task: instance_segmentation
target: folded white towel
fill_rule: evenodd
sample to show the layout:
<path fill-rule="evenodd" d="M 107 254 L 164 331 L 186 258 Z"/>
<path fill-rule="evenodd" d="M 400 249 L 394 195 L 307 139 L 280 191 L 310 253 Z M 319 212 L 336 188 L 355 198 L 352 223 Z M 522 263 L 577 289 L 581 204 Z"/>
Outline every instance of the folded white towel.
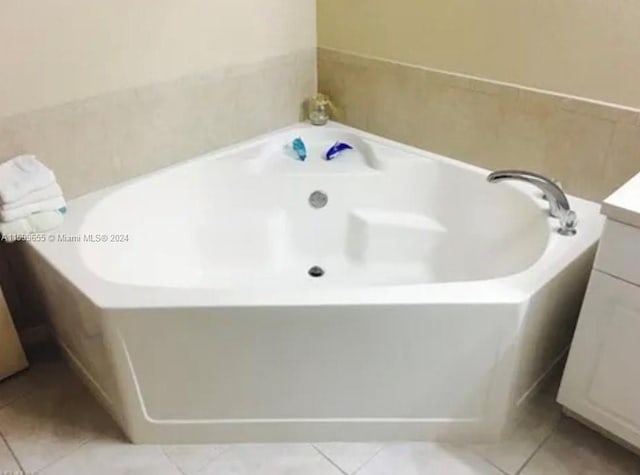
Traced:
<path fill-rule="evenodd" d="M 58 210 L 53 211 L 48 211 L 35 213 L 30 215 L 26 218 L 33 230 L 33 232 L 40 233 L 48 231 L 58 227 L 63 224 L 64 216 L 62 212 Z"/>
<path fill-rule="evenodd" d="M 63 197 L 59 197 L 26 205 L 13 209 L 5 209 L 0 206 L 0 221 L 7 222 L 26 217 L 33 213 L 58 210 L 67 206 Z"/>
<path fill-rule="evenodd" d="M 46 187 L 55 182 L 55 177 L 52 171 L 40 162 L 32 155 L 21 155 L 0 164 L 0 203 L 7 204 L 18 200 L 32 192 Z"/>
<path fill-rule="evenodd" d="M 25 218 L 20 219 L 8 222 L 0 222 L 0 233 L 2 236 L 2 240 L 6 242 L 12 242 L 25 236 L 33 232 L 33 229 L 29 221 Z"/>
<path fill-rule="evenodd" d="M 12 210 L 26 205 L 33 204 L 38 202 L 55 198 L 59 198 L 63 196 L 61 188 L 56 182 L 50 185 L 38 190 L 31 192 L 20 199 L 6 204 L 0 204 L 0 208 L 6 210 Z"/>
<path fill-rule="evenodd" d="M 32 214 L 27 217 L 7 222 L 0 222 L 0 233 L 4 242 L 12 242 L 19 239 L 26 239 L 26 236 L 32 233 L 40 233 L 48 231 L 58 227 L 63 223 L 64 217 L 62 212 L 55 210 L 36 213 Z"/>

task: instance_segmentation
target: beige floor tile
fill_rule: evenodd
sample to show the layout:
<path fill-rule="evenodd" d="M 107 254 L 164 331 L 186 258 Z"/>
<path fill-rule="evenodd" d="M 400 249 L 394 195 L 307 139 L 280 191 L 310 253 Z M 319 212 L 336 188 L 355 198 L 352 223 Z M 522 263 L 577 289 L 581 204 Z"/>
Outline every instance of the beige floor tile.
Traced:
<path fill-rule="evenodd" d="M 473 445 L 472 449 L 491 463 L 510 475 L 515 475 L 557 426 L 561 418 L 561 406 L 555 402 L 557 384 L 554 380 L 555 391 L 547 389 L 538 395 L 525 411 L 522 418 L 511 433 L 505 435 L 501 442 L 493 444 L 481 444 Z"/>
<path fill-rule="evenodd" d="M 418 443 L 398 443 L 386 446 L 371 460 L 361 469 L 356 474 L 361 475 L 422 475 L 426 474 L 459 475 L 501 475 L 501 472 L 473 452 L 444 444 Z"/>
<path fill-rule="evenodd" d="M 628 451 L 583 425 L 571 419 L 564 418 L 556 431 L 544 444 L 522 471 L 521 475 L 635 475 L 640 474 L 640 457 Z"/>
<path fill-rule="evenodd" d="M 503 444 L 481 445 L 464 448 L 446 444 L 412 443 L 379 444 L 375 443 L 318 443 L 315 448 L 308 444 L 265 444 L 174 446 L 135 446 L 128 443 L 110 419 L 61 362 L 42 362 L 35 366 L 32 376 L 36 387 L 31 394 L 21 396 L 0 410 L 0 430 L 27 472 L 44 469 L 43 474 L 117 474 L 122 473 L 147 474 L 194 474 L 337 475 L 341 473 L 364 475 L 412 475 L 417 474 L 476 475 L 499 475 L 501 470 L 514 475 L 542 442 L 541 447 L 520 473 L 527 475 L 555 475 L 592 474 L 623 475 L 640 474 L 640 458 L 571 419 L 559 419 L 559 408 L 554 401 L 557 390 L 557 378 L 553 379 L 541 392 L 514 431 Z M 18 466 L 10 450 L 0 438 L 0 470 L 19 470 Z"/>
<path fill-rule="evenodd" d="M 166 446 L 162 448 L 166 455 L 179 470 L 186 475 L 194 474 L 205 467 L 230 446 L 226 445 L 176 445 L 174 446 Z"/>
<path fill-rule="evenodd" d="M 325 456 L 329 459 L 344 472 L 350 475 L 354 473 L 371 459 L 383 448 L 383 444 L 379 443 L 354 443 L 330 442 L 328 443 L 318 443 L 313 445 Z"/>
<path fill-rule="evenodd" d="M 30 368 L 23 371 L 1 381 L 0 382 L 0 409 L 18 398 L 27 394 L 34 390 L 36 386 L 36 381 L 34 377 L 34 371 Z"/>
<path fill-rule="evenodd" d="M 93 441 L 84 445 L 67 456 L 45 468 L 40 474 L 45 475 L 118 475 L 122 474 L 133 475 L 180 475 L 180 470 L 174 466 L 162 451 L 161 447 L 157 446 L 128 444 L 123 442 L 105 441 Z"/>
<path fill-rule="evenodd" d="M 27 471 L 35 471 L 68 454 L 90 440 L 119 433 L 111 419 L 84 388 L 74 379 L 68 378 L 65 371 L 59 367 L 58 384 L 54 384 L 56 377 L 42 375 L 43 379 L 40 387 L 33 393 L 17 400 L 0 410 L 0 429 L 19 461 Z"/>
<path fill-rule="evenodd" d="M 62 359 L 57 349 L 48 344 L 32 349 L 28 356 L 30 363 L 29 368 L 1 381 L 0 382 L 0 409 L 19 398 L 28 394 L 43 386 L 48 387 L 60 384 L 61 381 L 65 382 L 77 380 L 76 378 Z"/>
<path fill-rule="evenodd" d="M 17 463 L 17 462 L 6 445 L 4 441 L 0 438 L 0 474 L 18 472 L 20 468 Z"/>
<path fill-rule="evenodd" d="M 32 366 L 33 375 L 38 391 L 46 391 L 62 387 L 79 389 L 84 387 L 81 382 L 64 360 L 56 360 L 52 361 L 45 361 L 37 363 Z"/>
<path fill-rule="evenodd" d="M 223 475 L 339 475 L 340 471 L 336 468 L 320 454 L 309 444 L 243 444 L 233 446 L 216 458 L 202 470 L 200 474 Z"/>

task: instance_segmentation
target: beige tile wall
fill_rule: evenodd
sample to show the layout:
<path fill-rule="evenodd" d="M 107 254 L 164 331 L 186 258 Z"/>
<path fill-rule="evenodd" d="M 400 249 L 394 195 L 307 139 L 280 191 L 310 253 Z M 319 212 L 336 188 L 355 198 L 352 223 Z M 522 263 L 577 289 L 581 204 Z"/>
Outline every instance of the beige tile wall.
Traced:
<path fill-rule="evenodd" d="M 364 57 L 319 47 L 318 54 L 318 74 L 319 90 L 330 95 L 341 110 L 340 121 L 364 130 L 490 169 L 519 168 L 534 170 L 559 180 L 568 191 L 579 196 L 599 200 L 640 170 L 640 111 L 560 95 L 556 95 L 382 60 Z"/>
<path fill-rule="evenodd" d="M 0 118 L 0 162 L 20 153 L 34 153 L 55 171 L 67 197 L 74 197 L 189 158 L 197 155 L 292 123 L 300 119 L 302 100 L 316 91 L 316 52 L 315 48 L 255 63 L 221 68 L 203 75 L 106 94 L 92 98 L 17 115 Z"/>

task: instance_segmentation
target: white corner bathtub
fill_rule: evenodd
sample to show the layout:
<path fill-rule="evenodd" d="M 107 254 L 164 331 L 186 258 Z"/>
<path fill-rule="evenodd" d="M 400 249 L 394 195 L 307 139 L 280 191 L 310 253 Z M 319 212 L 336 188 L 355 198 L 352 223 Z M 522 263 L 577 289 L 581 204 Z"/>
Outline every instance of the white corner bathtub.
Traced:
<path fill-rule="evenodd" d="M 497 438 L 515 419 L 541 380 L 568 347 L 602 226 L 597 204 L 569 197 L 579 219 L 577 236 L 560 236 L 538 189 L 520 183 L 487 184 L 487 171 L 336 124 L 318 128 L 297 125 L 71 201 L 64 227 L 26 244 L 27 259 L 56 337 L 76 369 L 134 442 L 181 443 L 240 441 L 426 439 L 490 441 Z M 308 145 L 309 158 L 303 162 L 293 159 L 286 145 L 300 135 Z M 356 147 L 331 161 L 321 159 L 322 152 L 338 139 Z M 323 208 L 310 207 L 309 196 L 313 191 L 323 191 L 329 200 Z M 313 278 L 307 272 L 313 266 L 321 266 L 325 275 Z"/>

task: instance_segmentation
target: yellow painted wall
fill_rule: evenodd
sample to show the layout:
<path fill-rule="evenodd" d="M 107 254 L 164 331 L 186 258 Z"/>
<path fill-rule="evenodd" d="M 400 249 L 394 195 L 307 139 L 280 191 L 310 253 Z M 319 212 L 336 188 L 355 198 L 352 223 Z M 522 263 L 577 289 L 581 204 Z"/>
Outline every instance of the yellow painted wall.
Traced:
<path fill-rule="evenodd" d="M 220 66 L 249 63 L 303 49 L 316 47 L 315 0 L 0 0 L 0 117 L 118 90 L 177 78 L 210 70 Z"/>
<path fill-rule="evenodd" d="M 628 0 L 318 0 L 318 33 L 320 46 L 439 69 L 636 107 L 640 107 L 640 1 Z"/>

